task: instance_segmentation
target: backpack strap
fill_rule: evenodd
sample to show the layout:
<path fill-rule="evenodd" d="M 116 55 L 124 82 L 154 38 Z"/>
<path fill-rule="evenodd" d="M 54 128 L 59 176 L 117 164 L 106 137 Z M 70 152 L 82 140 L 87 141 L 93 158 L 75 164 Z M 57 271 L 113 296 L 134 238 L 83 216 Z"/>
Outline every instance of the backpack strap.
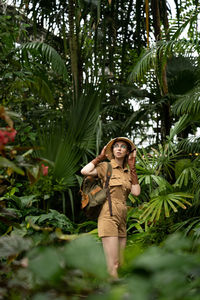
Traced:
<path fill-rule="evenodd" d="M 111 216 L 113 216 L 112 211 L 112 205 L 110 193 L 109 184 L 110 179 L 112 175 L 112 167 L 110 163 L 108 161 L 107 165 L 108 163 L 107 167 L 106 180 L 105 184 L 106 192 L 106 193 L 108 200 L 110 215 Z"/>

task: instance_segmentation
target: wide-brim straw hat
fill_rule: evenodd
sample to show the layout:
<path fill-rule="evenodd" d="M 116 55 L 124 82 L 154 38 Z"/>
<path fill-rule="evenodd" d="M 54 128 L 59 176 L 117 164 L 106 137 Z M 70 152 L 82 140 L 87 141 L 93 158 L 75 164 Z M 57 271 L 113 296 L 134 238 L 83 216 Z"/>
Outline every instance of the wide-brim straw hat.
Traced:
<path fill-rule="evenodd" d="M 115 142 L 120 141 L 126 142 L 126 143 L 130 145 L 131 149 L 132 152 L 133 150 L 137 148 L 136 147 L 133 142 L 129 139 L 125 137 L 119 137 L 115 138 L 108 142 L 107 146 L 106 144 L 105 154 L 110 161 L 113 157 L 114 158 L 113 154 L 113 150 L 112 147 Z"/>

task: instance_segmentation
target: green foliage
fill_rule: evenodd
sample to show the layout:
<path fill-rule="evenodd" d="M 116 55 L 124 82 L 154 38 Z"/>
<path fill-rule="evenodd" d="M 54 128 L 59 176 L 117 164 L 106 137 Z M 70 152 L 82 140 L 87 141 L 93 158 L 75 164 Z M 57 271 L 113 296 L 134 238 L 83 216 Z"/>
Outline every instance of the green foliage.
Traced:
<path fill-rule="evenodd" d="M 145 189 L 145 194 L 142 193 L 139 197 L 145 204 L 137 210 L 134 207 L 133 212 L 129 213 L 128 222 L 128 231 L 136 228 L 138 232 L 148 231 L 148 226 L 154 226 L 158 220 L 169 217 L 172 214 L 177 212 L 179 207 L 186 209 L 186 205 L 191 206 L 192 204 L 186 199 L 196 199 L 197 195 L 194 192 L 197 184 L 198 172 L 198 161 L 192 161 L 189 159 L 179 159 L 180 153 L 177 148 L 169 138 L 169 142 L 163 146 L 159 145 L 157 149 L 152 148 L 153 152 L 148 153 L 146 150 L 139 151 L 137 169 L 142 190 Z M 175 132 L 179 129 L 176 125 Z M 132 223 L 130 222 L 129 218 L 131 217 Z M 173 136 L 173 132 L 171 132 L 171 137 Z M 194 203 L 197 200 L 193 200 Z"/>
<path fill-rule="evenodd" d="M 159 144 L 157 149 L 151 147 L 152 151 L 147 152 L 147 150 L 143 148 L 140 150 L 138 150 L 138 164 L 137 169 L 138 167 L 139 180 L 141 184 L 148 185 L 150 193 L 154 187 L 158 185 L 166 184 L 166 179 L 171 179 L 171 175 L 174 169 L 174 163 L 178 157 L 178 153 L 173 145 L 169 142 L 163 146 Z"/>
<path fill-rule="evenodd" d="M 70 296 L 82 293 L 87 294 L 92 292 L 108 278 L 103 250 L 100 244 L 91 236 L 84 236 L 77 237 L 73 240 L 65 244 L 55 245 L 55 239 L 51 241 L 49 237 L 46 242 L 48 246 L 44 246 L 44 240 L 41 241 L 34 239 L 30 245 L 31 240 L 14 236 L 15 240 L 11 237 L 3 238 L 1 240 L 1 257 L 5 258 L 8 256 L 18 254 L 18 257 L 8 265 L 9 271 L 12 271 L 11 275 L 4 280 L 4 287 L 13 283 L 15 288 L 12 291 L 6 290 L 6 297 L 10 297 L 13 291 L 15 295 L 18 294 L 23 298 L 25 294 L 32 297 L 37 294 L 42 293 L 45 298 L 51 289 L 58 299 L 59 296 L 66 295 Z M 24 275 L 23 289 L 19 290 L 20 281 Z M 6 266 L 6 262 L 1 261 L 1 273 L 4 269 L 4 266 Z M 16 245 L 18 245 L 18 250 L 17 252 Z M 17 270 L 14 266 L 18 266 Z M 6 248 L 9 251 L 6 253 Z M 13 248 L 11 246 L 13 242 Z"/>
<path fill-rule="evenodd" d="M 27 251 L 31 247 L 32 243 L 32 241 L 27 239 L 26 240 L 19 236 L 20 235 L 16 235 L 12 234 L 14 235 L 1 237 L 0 242 L 0 257 L 3 258 L 15 255 L 17 255 L 23 251 Z"/>
<path fill-rule="evenodd" d="M 156 72 L 158 72 L 157 74 L 160 80 L 161 78 L 161 71 L 163 68 L 168 58 L 170 58 L 174 53 L 178 52 L 179 54 L 192 53 L 192 51 L 198 50 L 197 49 L 197 45 L 194 43 L 185 39 L 173 39 L 169 41 L 160 41 L 153 45 L 150 49 L 148 48 L 142 53 L 140 59 L 131 72 L 129 80 L 133 81 L 136 80 L 141 80 L 147 72 L 151 71 L 152 69 Z"/>
<path fill-rule="evenodd" d="M 60 251 L 55 251 L 55 249 L 53 248 L 48 247 L 44 248 L 42 247 L 40 248 L 34 249 L 30 254 L 30 258 L 29 267 L 32 272 L 34 277 L 36 278 L 36 282 L 39 281 L 45 282 L 49 281 L 53 283 L 62 278 L 60 278 L 60 277 L 62 273 L 62 268 L 60 264 L 61 261 L 60 256 Z"/>
<path fill-rule="evenodd" d="M 176 95 L 176 98 L 182 98 L 181 95 L 184 97 L 187 93 L 190 93 L 193 89 L 198 79 L 198 72 L 199 74 L 197 63 L 198 65 L 198 63 L 195 57 L 193 58 L 188 57 L 179 55 L 180 56 L 174 56 L 170 57 L 168 61 L 166 70 L 167 76 L 167 81 L 168 85 L 169 93 Z"/>
<path fill-rule="evenodd" d="M 188 198 L 192 199 L 193 195 L 185 193 L 179 192 L 175 192 L 174 193 L 172 189 L 167 190 L 165 187 L 159 187 L 153 194 L 151 198 L 148 206 L 145 210 L 141 217 L 142 220 L 146 220 L 151 214 L 151 216 L 149 219 L 150 222 L 156 221 L 160 218 L 162 213 L 164 213 L 166 218 L 170 216 L 170 209 L 174 210 L 173 211 L 173 212 L 177 212 L 177 206 L 181 207 L 181 208 L 185 209 L 188 208 L 184 205 L 186 204 L 190 206 L 191 206 L 191 203 L 186 200 Z M 159 193 L 158 195 L 158 191 L 159 189 Z"/>
<path fill-rule="evenodd" d="M 42 99 L 46 103 L 52 104 L 54 103 L 54 99 L 52 91 L 49 85 L 50 85 L 48 81 L 44 80 L 46 79 L 41 77 L 43 76 L 36 76 L 33 74 L 27 74 L 27 76 L 17 79 L 14 83 L 10 85 L 11 90 L 29 90 Z M 36 72 L 38 71 L 36 70 L 35 70 Z"/>
<path fill-rule="evenodd" d="M 19 51 L 23 50 L 22 51 L 23 55 L 24 55 L 28 58 L 32 53 L 33 57 L 37 55 L 37 53 L 41 54 L 45 61 L 51 64 L 53 71 L 57 72 L 60 75 L 64 77 L 65 80 L 67 76 L 67 72 L 66 67 L 64 62 L 60 56 L 55 49 L 45 43 L 39 42 L 31 42 L 23 44 L 19 47 Z M 27 51 L 29 53 L 24 53 Z"/>
<path fill-rule="evenodd" d="M 13 170 L 15 172 L 21 175 L 24 175 L 24 171 L 20 168 L 15 165 L 15 163 L 13 163 L 13 162 L 9 160 L 4 157 L 0 157 L 0 167 L 5 168 L 9 168 Z"/>
<path fill-rule="evenodd" d="M 70 113 L 67 117 L 63 119 L 62 123 L 51 123 L 50 126 L 46 126 L 41 132 L 39 129 L 39 145 L 40 149 L 36 151 L 36 155 L 47 159 L 53 163 L 53 179 L 58 181 L 62 180 L 62 184 L 65 185 L 65 188 L 70 187 L 76 184 L 75 172 L 81 167 L 78 164 L 83 153 L 86 149 L 90 149 L 95 146 L 95 138 L 96 122 L 98 115 L 99 99 L 96 94 L 89 94 L 81 97 L 78 102 L 71 106 Z"/>
<path fill-rule="evenodd" d="M 106 279 L 108 275 L 106 269 L 106 264 L 101 244 L 96 242 L 95 239 L 90 236 L 86 235 L 88 236 L 83 236 L 78 238 L 73 241 L 63 249 L 63 256 L 64 254 L 66 260 L 69 267 L 77 269 L 81 269 L 83 272 L 87 273 L 97 280 L 100 279 Z"/>
<path fill-rule="evenodd" d="M 20 237 L 20 246 L 18 252 L 19 256 L 6 265 L 10 275 L 3 279 L 4 285 L 3 296 L 7 299 L 12 299 L 11 295 L 21 298 L 28 297 L 32 299 L 53 299 L 52 296 L 57 299 L 73 298 L 87 297 L 89 299 L 109 299 L 113 300 L 125 298 L 132 299 L 133 295 L 136 300 L 143 299 L 150 299 L 155 297 L 160 300 L 167 299 L 179 300 L 177 299 L 190 300 L 198 299 L 199 295 L 199 265 L 198 244 L 196 248 L 192 248 L 192 241 L 179 234 L 169 236 L 161 246 L 152 246 L 145 250 L 135 243 L 128 245 L 125 252 L 125 262 L 120 271 L 121 280 L 113 282 L 108 279 L 104 257 L 101 245 L 93 238 L 87 235 L 83 235 L 65 243 L 67 244 L 52 244 L 48 239 L 48 246 L 40 245 L 34 246 L 33 241 L 29 246 L 26 239 Z M 6 244 L 12 245 L 13 241 L 11 236 L 6 239 L 1 239 L 1 246 L 5 249 Z M 1 275 L 5 270 L 6 262 L 1 260 Z M 15 250 L 16 242 L 14 243 L 13 251 L 9 250 L 9 254 L 16 254 Z M 11 284 L 13 286 L 12 290 L 8 288 Z M 23 288 L 19 288 L 22 284 L 23 277 Z"/>
<path fill-rule="evenodd" d="M 51 209 L 50 208 L 49 213 L 44 214 L 40 214 L 36 216 L 32 215 L 26 217 L 25 220 L 27 222 L 27 226 L 33 226 L 34 228 L 34 224 L 36 224 L 40 226 L 47 226 L 55 228 L 59 228 L 66 232 L 73 233 L 74 229 L 72 222 L 63 214 L 62 214 L 55 210 Z"/>
<path fill-rule="evenodd" d="M 25 24 L 21 24 L 21 27 L 19 31 L 19 26 L 13 22 L 12 17 L 8 15 L 1 14 L 0 19 L 1 26 L 0 31 L 0 51 L 2 56 L 1 57 L 2 60 L 6 58 L 8 56 L 15 46 L 15 44 L 16 40 L 19 38 L 20 34 L 22 38 L 23 34 L 24 36 L 26 31 L 26 26 Z M 21 21 L 21 19 L 18 15 L 18 20 Z M 2 66 L 2 61 L 1 64 Z"/>
<path fill-rule="evenodd" d="M 179 187 L 188 186 L 189 182 L 196 182 L 197 179 L 199 174 L 199 170 L 197 162 L 194 160 L 192 163 L 190 159 L 181 159 L 183 160 L 179 160 L 176 164 L 175 169 L 176 180 L 177 179 L 175 184 L 179 186 Z"/>
<path fill-rule="evenodd" d="M 195 86 L 187 93 L 182 96 L 180 96 L 176 102 L 173 107 L 173 111 L 178 115 L 187 114 L 192 114 L 195 118 L 196 121 L 199 121 L 199 117 L 200 107 L 199 103 L 200 87 L 199 82 L 197 81 Z M 192 98 L 192 102 L 191 100 Z"/>
<path fill-rule="evenodd" d="M 36 197 L 36 195 L 23 196 L 19 197 L 15 196 L 16 195 L 11 195 L 10 198 L 11 199 L 14 201 L 19 209 L 24 209 L 24 208 L 32 206 L 32 202 L 33 203 L 37 201 L 39 200 L 35 199 Z"/>
<path fill-rule="evenodd" d="M 0 96 L 4 103 L 19 114 L 14 117 L 19 134 L 12 149 L 6 149 L 0 162 L 4 168 L 0 171 L 1 194 L 0 203 L 0 230 L 3 235 L 0 240 L 1 255 L 0 272 L 0 292 L 5 300 L 28 299 L 39 300 L 88 298 L 93 299 L 130 299 L 141 300 L 151 299 L 166 300 L 199 300 L 199 222 L 198 213 L 200 190 L 199 158 L 195 153 L 200 151 L 198 138 L 180 140 L 180 137 L 187 137 L 190 132 L 194 135 L 199 124 L 199 67 L 193 53 L 199 53 L 198 34 L 196 25 L 198 12 L 192 15 L 186 14 L 186 20 L 180 19 L 169 31 L 171 40 L 161 41 L 144 51 L 144 56 L 137 58 L 145 43 L 144 26 L 141 21 L 144 16 L 143 5 L 131 8 L 131 2 L 109 1 L 106 6 L 102 1 L 79 1 L 72 13 L 66 3 L 41 1 L 36 5 L 30 0 L 25 4 L 29 16 L 33 13 L 34 29 L 24 24 L 24 19 L 16 13 L 11 16 L 0 16 L 1 88 Z M 78 194 L 80 179 L 77 173 L 83 164 L 87 163 L 109 138 L 118 135 L 139 137 L 143 141 L 151 138 L 146 129 L 152 127 L 156 122 L 156 144 L 138 150 L 137 170 L 142 190 L 141 197 L 130 197 L 133 206 L 128 210 L 128 246 L 125 252 L 125 263 L 120 272 L 122 279 L 113 283 L 109 281 L 101 245 L 97 237 L 96 222 L 86 222 L 75 224 L 62 213 L 55 210 L 61 202 L 65 213 L 68 201 L 78 215 Z M 41 25 L 45 19 L 49 27 L 45 42 L 28 42 L 27 28 L 36 38 L 37 20 Z M 76 53 L 80 98 L 74 97 L 72 77 L 70 70 L 70 61 Z M 169 93 L 162 98 L 162 72 L 166 68 Z M 179 235 L 171 236 L 163 243 L 169 233 L 177 228 L 193 238 L 192 242 Z M 50 168 L 48 175 L 41 178 L 41 162 Z M 73 40 L 69 34 L 67 21 L 71 18 L 73 25 Z M 189 24 L 189 38 L 180 39 L 180 35 Z M 167 106 L 169 110 L 170 125 L 163 124 Z M 141 79 L 140 83 L 135 81 L 133 86 L 126 82 L 131 69 L 130 80 Z M 59 32 L 56 37 L 52 37 L 50 30 L 56 27 Z M 194 207 L 192 211 L 185 206 L 191 204 L 187 199 L 193 199 Z M 137 99 L 139 109 L 132 106 L 131 100 Z M 191 5 L 193 1 L 181 1 L 184 7 Z M 67 40 L 75 46 L 71 55 Z M 35 156 L 33 159 L 30 144 L 34 144 Z M 109 73 L 105 75 L 105 67 L 109 60 Z M 8 163 L 7 150 L 13 152 Z M 22 174 L 21 170 L 27 174 L 31 184 Z M 145 82 L 145 90 L 138 89 Z M 168 129 L 167 133 L 163 136 L 162 129 Z M 79 236 L 80 232 L 90 232 Z M 180 214 L 179 206 L 184 209 Z M 22 40 L 24 44 L 18 47 Z"/>
<path fill-rule="evenodd" d="M 128 300 L 134 294 L 135 299 L 151 299 L 151 297 L 159 299 L 198 299 L 197 295 L 199 287 L 199 276 L 195 275 L 197 270 L 196 265 L 199 258 L 196 252 L 196 255 L 191 253 L 191 241 L 185 239 L 179 235 L 175 235 L 169 237 L 161 247 L 151 247 L 135 259 L 130 259 L 128 280 L 126 282 L 126 293 L 129 295 Z M 134 245 L 128 251 L 134 251 Z M 111 297 L 107 299 L 112 299 Z"/>

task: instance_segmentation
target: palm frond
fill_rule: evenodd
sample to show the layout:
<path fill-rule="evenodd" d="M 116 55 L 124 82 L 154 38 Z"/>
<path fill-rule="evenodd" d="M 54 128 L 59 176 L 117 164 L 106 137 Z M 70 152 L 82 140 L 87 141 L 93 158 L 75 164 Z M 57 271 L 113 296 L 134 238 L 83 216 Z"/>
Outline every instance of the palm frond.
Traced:
<path fill-rule="evenodd" d="M 100 102 L 101 98 L 99 95 L 98 91 L 90 91 L 89 93 L 81 96 L 78 100 L 72 107 L 70 110 L 70 114 L 67 117 L 68 131 L 71 139 L 76 143 L 76 147 L 78 147 L 83 150 L 87 151 L 89 149 L 96 149 L 96 130 L 99 123 L 99 116 Z"/>
<path fill-rule="evenodd" d="M 167 143 L 163 145 L 159 144 L 158 147 L 158 149 L 152 148 L 154 154 L 157 159 L 157 165 L 158 165 L 157 169 L 156 174 L 160 174 L 160 172 L 163 176 L 166 175 L 170 177 L 168 178 L 172 178 L 171 171 L 174 170 L 174 164 L 178 157 L 180 153 L 176 150 L 175 152 L 175 148 L 174 144 L 169 141 Z"/>
<path fill-rule="evenodd" d="M 143 149 L 137 149 L 137 155 L 138 163 L 141 168 L 143 168 L 143 171 L 146 170 L 145 173 L 147 172 L 147 174 L 155 174 L 155 173 L 157 166 L 157 159 L 154 153 L 153 154 L 148 152 L 147 152 L 145 148 L 141 148 Z"/>
<path fill-rule="evenodd" d="M 64 127 L 60 126 L 55 127 L 54 125 L 47 130 L 39 131 L 38 134 L 39 140 L 38 142 L 40 149 L 36 151 L 37 156 L 47 159 L 54 162 L 53 172 L 53 176 L 54 180 L 61 183 L 67 188 L 75 185 L 76 181 L 75 176 L 74 176 L 77 171 L 79 167 L 77 162 L 80 160 L 81 154 L 79 150 L 74 144 L 69 135 L 65 132 Z"/>
<path fill-rule="evenodd" d="M 144 50 L 144 51 L 141 55 L 137 63 L 134 67 L 129 77 L 129 81 L 139 81 L 144 77 L 146 73 L 151 71 L 152 70 L 156 71 L 157 72 L 159 68 L 161 70 L 165 63 L 167 59 L 176 53 L 183 54 L 192 54 L 197 48 L 197 44 L 185 39 L 179 39 L 181 40 L 160 41 L 155 44 L 149 49 Z"/>
<path fill-rule="evenodd" d="M 167 195 L 165 194 L 173 191 L 173 186 L 171 185 L 170 184 L 167 180 L 162 177 L 160 177 L 160 179 L 156 182 L 158 186 L 154 189 L 150 195 L 150 198 L 154 198 L 158 196 L 159 195 Z M 159 177 L 158 175 L 157 177 Z"/>
<path fill-rule="evenodd" d="M 138 102 L 140 103 L 140 109 L 133 112 L 125 121 L 122 125 L 123 130 L 125 131 L 129 128 L 131 124 L 134 124 L 139 121 L 144 120 L 146 121 L 148 118 L 146 117 L 150 114 L 155 112 L 160 106 L 167 101 L 169 101 L 164 97 L 158 100 L 157 98 L 155 103 L 151 103 L 151 105 L 148 104 L 150 103 L 144 102 L 147 100 L 142 101 Z"/>
<path fill-rule="evenodd" d="M 34 76 L 30 79 L 31 78 L 25 78 L 22 80 L 19 79 L 13 82 L 13 83 L 11 86 L 11 90 L 19 89 L 23 87 L 27 87 L 30 89 L 32 93 L 36 94 L 38 96 L 46 102 L 52 104 L 54 101 L 53 95 L 51 90 L 49 86 L 46 81 L 41 78 L 41 77 Z"/>
<path fill-rule="evenodd" d="M 141 54 L 137 63 L 130 74 L 129 78 L 129 81 L 133 81 L 138 80 L 138 81 L 148 72 L 146 71 L 150 71 L 150 69 L 155 67 L 157 59 L 156 58 L 156 54 L 157 48 L 155 44 L 152 48 L 145 49 Z"/>
<path fill-rule="evenodd" d="M 194 116 L 199 116 L 200 112 L 200 84 L 197 82 L 196 86 L 188 93 L 180 97 L 179 98 L 175 103 L 172 108 L 173 112 L 178 115 L 187 114 L 191 114 Z"/>
<path fill-rule="evenodd" d="M 176 135 L 177 135 L 186 128 L 188 124 L 189 124 L 191 120 L 191 116 L 187 114 L 182 116 L 181 116 L 178 122 L 177 121 L 172 129 L 171 127 L 169 139 L 170 140 L 172 141 Z"/>
<path fill-rule="evenodd" d="M 20 51 L 26 51 L 30 53 L 32 52 L 36 52 L 42 55 L 42 56 L 47 62 L 51 64 L 52 69 L 57 73 L 65 78 L 67 77 L 67 71 L 66 66 L 64 61 L 55 49 L 49 45 L 45 43 L 41 42 L 30 42 L 22 45 L 17 49 Z M 28 59 L 28 54 L 27 57 Z"/>
<path fill-rule="evenodd" d="M 180 23 L 178 28 L 175 26 L 170 28 L 170 32 L 169 33 L 175 32 L 174 33 L 171 37 L 171 39 L 175 40 L 176 39 L 183 33 L 189 24 L 191 25 L 192 24 L 193 26 L 195 19 L 196 21 L 199 13 L 198 11 L 191 10 L 193 11 L 189 11 L 185 16 L 184 21 L 183 19 L 181 26 Z"/>
<path fill-rule="evenodd" d="M 75 174 L 80 167 L 79 163 L 84 152 L 96 147 L 96 126 L 99 113 L 99 100 L 95 93 L 92 95 L 86 95 L 81 97 L 78 102 L 72 105 L 69 115 L 63 117 L 63 120 L 58 123 L 52 122 L 47 122 L 46 128 L 39 130 L 38 134 L 39 140 L 37 144 L 40 148 L 37 152 L 36 150 L 37 156 L 45 158 L 54 163 L 53 172 L 53 176 L 54 180 L 61 183 L 66 189 L 74 186 L 76 182 L 76 178 Z"/>
<path fill-rule="evenodd" d="M 182 222 L 176 224 L 172 227 L 177 231 L 179 230 L 183 231 L 185 236 L 189 235 L 192 236 L 193 236 L 194 231 L 195 233 L 195 228 L 199 228 L 200 224 L 200 218 L 198 217 L 193 217 L 191 218 L 190 218 Z"/>
<path fill-rule="evenodd" d="M 165 217 L 169 217 L 170 215 L 170 210 L 174 211 L 172 212 L 177 212 L 178 210 L 178 206 L 184 209 L 187 209 L 186 205 L 192 206 L 190 202 L 186 200 L 188 198 L 193 199 L 193 195 L 192 194 L 176 192 L 171 193 L 170 191 L 170 193 L 166 193 L 164 194 L 158 195 L 155 197 L 151 198 L 150 202 L 149 202 L 147 207 L 144 211 L 140 218 L 142 221 L 146 221 L 147 219 L 151 222 L 153 222 L 158 221 L 162 213 L 164 213 Z"/>
<path fill-rule="evenodd" d="M 180 149 L 184 149 L 184 151 L 192 154 L 195 153 L 200 153 L 200 137 L 198 136 L 194 136 L 190 137 L 186 138 L 188 139 L 184 139 L 179 142 L 177 146 Z"/>
<path fill-rule="evenodd" d="M 180 187 L 180 188 L 184 186 L 188 186 L 189 183 L 194 182 L 195 182 L 197 178 L 196 175 L 194 168 L 190 167 L 186 167 L 188 168 L 185 168 L 177 179 L 175 183 L 175 185 Z"/>
<path fill-rule="evenodd" d="M 109 121 L 104 124 L 103 125 L 103 131 L 106 135 L 108 133 L 109 135 L 109 133 L 113 136 L 115 135 L 115 131 L 116 132 L 121 129 L 121 128 L 123 125 L 119 120 L 113 121 L 115 120 L 111 120 Z"/>

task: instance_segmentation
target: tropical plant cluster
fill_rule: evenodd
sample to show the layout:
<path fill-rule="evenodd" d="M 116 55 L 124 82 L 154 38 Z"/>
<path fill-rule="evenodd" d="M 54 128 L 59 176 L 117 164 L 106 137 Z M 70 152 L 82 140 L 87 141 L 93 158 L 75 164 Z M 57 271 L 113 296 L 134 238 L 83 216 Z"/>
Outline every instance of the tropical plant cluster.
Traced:
<path fill-rule="evenodd" d="M 200 156 L 199 131 L 200 125 L 199 42 L 199 5 L 197 1 L 174 1 L 176 16 L 172 18 L 169 1 L 113 0 L 24 1 L 0 2 L 0 217 L 0 299 L 16 300 L 83 299 L 132 299 L 141 300 L 198 300 L 200 287 L 199 249 L 200 225 Z M 133 139 L 137 147 L 137 172 L 142 192 L 137 198 L 129 194 L 127 224 L 128 241 L 123 264 L 120 269 L 120 280 L 114 281 L 108 277 L 101 243 L 97 235 L 97 221 L 87 220 L 80 207 L 81 200 L 80 187 L 83 180 L 79 170 L 95 156 L 110 139 L 117 136 L 125 136 Z"/>

